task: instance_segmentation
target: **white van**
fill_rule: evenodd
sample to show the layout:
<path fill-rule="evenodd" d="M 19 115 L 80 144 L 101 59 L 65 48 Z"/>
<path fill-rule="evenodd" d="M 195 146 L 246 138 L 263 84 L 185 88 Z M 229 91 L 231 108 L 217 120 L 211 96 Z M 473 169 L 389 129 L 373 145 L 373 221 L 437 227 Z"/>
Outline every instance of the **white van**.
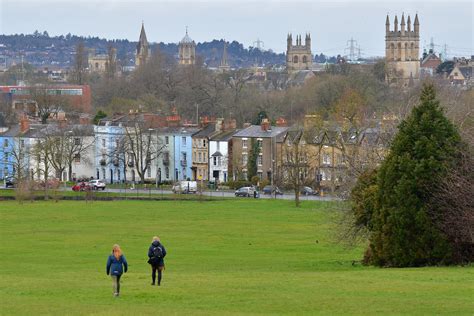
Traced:
<path fill-rule="evenodd" d="M 176 194 L 196 193 L 197 191 L 197 182 L 195 181 L 184 181 L 184 180 L 175 184 L 172 188 L 172 192 Z"/>

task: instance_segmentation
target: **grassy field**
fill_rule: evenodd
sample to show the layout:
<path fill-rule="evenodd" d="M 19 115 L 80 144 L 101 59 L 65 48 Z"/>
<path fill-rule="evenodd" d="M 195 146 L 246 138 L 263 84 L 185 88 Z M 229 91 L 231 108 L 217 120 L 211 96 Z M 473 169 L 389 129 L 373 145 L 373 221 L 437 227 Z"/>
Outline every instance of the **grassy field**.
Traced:
<path fill-rule="evenodd" d="M 0 202 L 0 315 L 50 314 L 125 315 L 159 314 L 164 315 L 300 314 L 437 314 L 472 315 L 474 310 L 474 267 L 401 269 L 383 269 L 351 264 L 362 257 L 363 247 L 348 250 L 332 241 L 336 214 L 329 203 L 306 201 L 301 209 L 294 209 L 292 201 L 254 200 L 207 201 L 179 201 L 66 202 L 39 202 L 20 204 L 14 201 Z M 105 274 L 106 259 L 114 242 L 121 245 L 129 263 L 129 272 L 123 276 L 121 298 L 113 298 L 110 278 Z M 152 235 L 159 235 L 167 249 L 166 268 L 162 287 L 152 287 L 146 254 Z"/>

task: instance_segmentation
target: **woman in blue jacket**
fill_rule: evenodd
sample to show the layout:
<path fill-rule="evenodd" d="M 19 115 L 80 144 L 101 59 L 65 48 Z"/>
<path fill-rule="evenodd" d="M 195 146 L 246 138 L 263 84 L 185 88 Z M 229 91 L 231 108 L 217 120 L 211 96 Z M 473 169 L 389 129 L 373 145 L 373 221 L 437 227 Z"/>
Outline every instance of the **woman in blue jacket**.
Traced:
<path fill-rule="evenodd" d="M 128 265 L 125 256 L 123 255 L 119 245 L 115 244 L 112 250 L 112 254 L 108 258 L 106 268 L 106 272 L 108 276 L 110 274 L 113 281 L 113 291 L 115 297 L 119 297 L 120 287 L 120 279 L 123 273 L 128 271 Z"/>
<path fill-rule="evenodd" d="M 154 236 L 151 244 L 149 248 L 148 255 L 149 259 L 148 262 L 152 268 L 152 281 L 151 285 L 155 285 L 156 275 L 156 271 L 158 271 L 158 286 L 162 285 L 161 284 L 162 276 L 162 272 L 165 267 L 164 262 L 164 258 L 166 255 L 166 251 L 165 247 L 160 243 L 160 237 Z"/>

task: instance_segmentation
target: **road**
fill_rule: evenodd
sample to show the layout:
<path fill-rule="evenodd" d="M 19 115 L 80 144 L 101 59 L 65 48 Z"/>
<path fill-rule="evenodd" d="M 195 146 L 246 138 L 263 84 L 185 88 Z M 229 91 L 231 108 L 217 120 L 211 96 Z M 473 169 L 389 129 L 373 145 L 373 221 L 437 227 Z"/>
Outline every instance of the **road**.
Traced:
<path fill-rule="evenodd" d="M 170 190 L 160 189 L 132 189 L 128 188 L 126 189 L 106 188 L 106 191 L 98 191 L 106 194 L 107 192 L 121 194 L 134 195 L 144 195 L 148 194 L 157 195 L 170 195 L 174 193 Z M 240 199 L 244 199 L 247 197 L 235 197 L 234 191 L 203 191 L 202 194 L 206 196 L 223 197 L 232 197 Z M 320 197 L 322 196 L 308 195 L 310 196 L 301 195 L 299 200 L 329 201 L 338 200 L 337 197 L 328 196 Z M 264 199 L 271 199 L 269 198 L 288 200 L 293 200 L 295 195 L 286 193 L 282 195 L 278 195 L 274 196 L 261 194 L 259 198 Z M 65 188 L 61 188 L 61 190 L 65 191 L 69 191 L 72 189 L 69 187 Z M 7 190 L 11 190 L 11 188 L 6 189 L 2 186 L 0 186 L 0 189 Z"/>

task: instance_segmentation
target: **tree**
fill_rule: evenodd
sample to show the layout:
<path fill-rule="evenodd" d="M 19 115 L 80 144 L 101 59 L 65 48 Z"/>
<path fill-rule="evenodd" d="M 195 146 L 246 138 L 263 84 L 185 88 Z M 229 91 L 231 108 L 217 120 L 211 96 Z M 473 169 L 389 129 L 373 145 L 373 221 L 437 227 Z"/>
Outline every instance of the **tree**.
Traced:
<path fill-rule="evenodd" d="M 52 117 L 56 116 L 62 111 L 66 112 L 69 108 L 69 104 L 66 98 L 60 95 L 56 95 L 55 88 L 47 85 L 43 85 L 39 86 L 30 88 L 30 93 L 31 99 L 35 102 L 37 109 L 38 115 L 41 121 L 41 124 L 47 124 L 48 119 Z"/>
<path fill-rule="evenodd" d="M 247 163 L 247 173 L 248 181 L 251 181 L 254 176 L 257 176 L 257 161 L 260 151 L 259 141 L 258 143 L 254 138 L 251 138 L 251 146 Z"/>
<path fill-rule="evenodd" d="M 312 155 L 308 151 L 304 137 L 304 133 L 303 130 L 298 130 L 294 131 L 289 131 L 285 137 L 284 145 L 282 145 L 283 171 L 285 183 L 290 185 L 294 191 L 295 197 L 295 203 L 296 207 L 300 207 L 300 199 L 299 199 L 303 186 L 314 179 L 315 169 L 311 166 L 315 166 L 310 161 Z"/>
<path fill-rule="evenodd" d="M 124 134 L 119 140 L 117 145 L 110 155 L 115 159 L 120 159 L 121 157 L 125 157 L 128 166 L 136 170 L 141 180 L 141 184 L 145 182 L 145 176 L 148 169 L 151 168 L 153 162 L 161 156 L 166 145 L 162 143 L 161 138 L 157 136 L 157 131 L 151 128 L 137 118 L 138 119 L 128 122 L 127 127 L 125 127 Z"/>
<path fill-rule="evenodd" d="M 459 149 L 461 145 L 460 137 L 454 125 L 445 117 L 436 97 L 433 85 L 427 84 L 423 87 L 420 99 L 420 104 L 413 109 L 411 115 L 399 125 L 399 131 L 392 144 L 390 153 L 382 164 L 378 173 L 377 206 L 371 219 L 370 246 L 370 253 L 368 261 L 373 264 L 384 266 L 418 266 L 452 262 L 452 250 L 446 235 L 437 227 L 436 220 L 443 217 L 442 210 L 439 206 L 430 203 L 433 198 L 432 188 L 459 162 Z"/>
<path fill-rule="evenodd" d="M 76 51 L 74 64 L 73 75 L 74 82 L 80 85 L 84 84 L 86 72 L 87 65 L 88 67 L 87 57 L 84 44 L 82 41 L 78 41 L 80 42 L 76 45 Z"/>
<path fill-rule="evenodd" d="M 93 120 L 94 125 L 98 125 L 99 121 L 104 118 L 108 116 L 107 115 L 104 111 L 100 110 L 99 110 L 95 116 Z"/>

